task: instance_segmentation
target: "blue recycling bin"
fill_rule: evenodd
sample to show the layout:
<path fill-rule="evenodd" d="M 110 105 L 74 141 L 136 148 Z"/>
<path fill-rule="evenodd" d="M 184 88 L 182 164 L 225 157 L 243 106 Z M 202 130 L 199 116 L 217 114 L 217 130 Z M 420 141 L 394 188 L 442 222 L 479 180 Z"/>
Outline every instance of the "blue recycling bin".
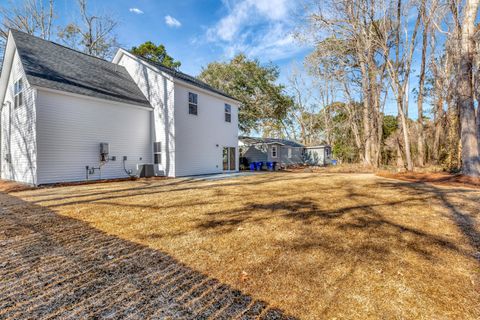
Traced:
<path fill-rule="evenodd" d="M 251 171 L 255 171 L 256 167 L 256 163 L 255 162 L 251 162 L 250 165 L 250 169 Z"/>
<path fill-rule="evenodd" d="M 272 171 L 273 171 L 273 162 L 266 162 L 267 170 Z"/>
<path fill-rule="evenodd" d="M 263 166 L 263 162 L 257 162 L 256 164 L 258 172 L 259 171 L 261 171 Z"/>
<path fill-rule="evenodd" d="M 337 165 L 337 160 L 331 160 L 332 165 L 335 165 L 333 166 Z"/>

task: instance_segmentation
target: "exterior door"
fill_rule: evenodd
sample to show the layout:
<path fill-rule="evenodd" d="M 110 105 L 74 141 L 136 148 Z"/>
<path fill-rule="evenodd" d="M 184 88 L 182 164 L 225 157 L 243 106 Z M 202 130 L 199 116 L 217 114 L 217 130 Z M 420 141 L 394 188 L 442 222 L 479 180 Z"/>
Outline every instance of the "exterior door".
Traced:
<path fill-rule="evenodd" d="M 235 171 L 236 169 L 236 148 L 234 147 L 224 147 L 223 150 L 223 170 L 226 171 Z"/>

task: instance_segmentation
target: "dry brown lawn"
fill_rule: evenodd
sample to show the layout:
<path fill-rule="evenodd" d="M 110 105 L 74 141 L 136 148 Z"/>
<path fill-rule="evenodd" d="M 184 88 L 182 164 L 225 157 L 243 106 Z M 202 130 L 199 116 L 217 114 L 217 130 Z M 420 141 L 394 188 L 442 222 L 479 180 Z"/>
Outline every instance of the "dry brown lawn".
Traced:
<path fill-rule="evenodd" d="M 168 254 L 189 267 L 299 318 L 314 319 L 480 319 L 480 190 L 445 187 L 387 179 L 368 174 L 291 173 L 271 173 L 217 181 L 185 180 L 133 181 L 29 190 L 10 194 L 33 205 L 43 207 L 63 217 L 86 223 L 94 230 Z"/>

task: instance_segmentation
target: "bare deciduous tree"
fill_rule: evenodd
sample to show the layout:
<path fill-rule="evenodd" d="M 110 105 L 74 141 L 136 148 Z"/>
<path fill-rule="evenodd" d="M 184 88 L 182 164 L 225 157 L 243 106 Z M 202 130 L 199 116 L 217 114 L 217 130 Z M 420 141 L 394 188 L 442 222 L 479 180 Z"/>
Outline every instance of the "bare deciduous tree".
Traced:
<path fill-rule="evenodd" d="M 26 0 L 20 3 L 16 3 L 9 1 L 7 5 L 0 7 L 1 24 L 0 29 L 0 36 L 5 39 L 7 38 L 9 29 L 13 28 L 46 39 L 50 39 L 52 31 L 52 26 L 55 18 L 54 9 L 54 0 L 49 0 L 47 7 L 43 0 Z"/>
<path fill-rule="evenodd" d="M 83 51 L 86 53 L 103 58 L 107 58 L 111 56 L 115 48 L 118 47 L 118 43 L 117 38 L 114 32 L 119 22 L 108 16 L 103 16 L 90 14 L 87 9 L 87 0 L 78 0 L 78 3 L 80 11 L 80 22 L 69 23 L 66 27 L 61 29 L 58 35 L 61 40 L 69 46 Z"/>

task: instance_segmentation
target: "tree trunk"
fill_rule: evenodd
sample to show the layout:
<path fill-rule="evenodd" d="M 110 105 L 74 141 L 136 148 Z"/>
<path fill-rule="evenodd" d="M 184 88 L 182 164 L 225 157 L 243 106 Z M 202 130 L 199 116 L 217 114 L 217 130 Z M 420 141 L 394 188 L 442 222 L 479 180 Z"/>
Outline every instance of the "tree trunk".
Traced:
<path fill-rule="evenodd" d="M 434 137 L 432 153 L 434 162 L 435 164 L 439 164 L 440 158 L 440 144 L 441 134 L 444 129 L 443 123 L 445 122 L 443 120 L 444 116 L 443 105 L 443 101 L 441 97 L 439 97 L 437 102 L 436 103 L 436 107 L 434 123 Z"/>
<path fill-rule="evenodd" d="M 424 90 L 425 76 L 427 47 L 428 25 L 424 20 L 424 28 L 422 38 L 422 48 L 421 65 L 419 79 L 419 85 L 417 105 L 418 113 L 417 125 L 418 127 L 418 141 L 417 139 L 418 147 L 418 159 L 417 159 L 419 167 L 423 167 L 425 163 L 425 138 L 424 133 L 423 110 L 423 100 Z"/>
<path fill-rule="evenodd" d="M 407 170 L 409 171 L 413 171 L 413 165 L 411 157 L 410 146 L 410 141 L 409 136 L 407 119 L 404 110 L 403 104 L 402 102 L 397 100 L 398 111 L 400 116 L 401 123 L 403 136 L 404 140 L 405 155 L 407 166 Z"/>
<path fill-rule="evenodd" d="M 371 129 L 371 121 L 370 116 L 371 116 L 369 84 L 368 83 L 368 73 L 364 62 L 360 62 L 362 74 L 362 81 L 363 103 L 363 131 L 365 144 L 364 145 L 364 163 L 367 165 L 372 165 L 372 155 L 371 151 L 372 146 L 371 139 L 372 134 Z"/>
<path fill-rule="evenodd" d="M 479 4 L 479 0 L 467 0 L 466 3 L 461 36 L 461 53 L 459 59 L 459 71 L 457 84 L 458 100 L 460 115 L 461 137 L 461 146 L 462 172 L 466 175 L 478 177 L 480 174 L 480 166 L 479 147 L 476 118 L 474 103 L 474 94 L 472 78 L 473 76 L 473 59 L 474 49 L 473 37 L 475 30 L 475 21 Z"/>

